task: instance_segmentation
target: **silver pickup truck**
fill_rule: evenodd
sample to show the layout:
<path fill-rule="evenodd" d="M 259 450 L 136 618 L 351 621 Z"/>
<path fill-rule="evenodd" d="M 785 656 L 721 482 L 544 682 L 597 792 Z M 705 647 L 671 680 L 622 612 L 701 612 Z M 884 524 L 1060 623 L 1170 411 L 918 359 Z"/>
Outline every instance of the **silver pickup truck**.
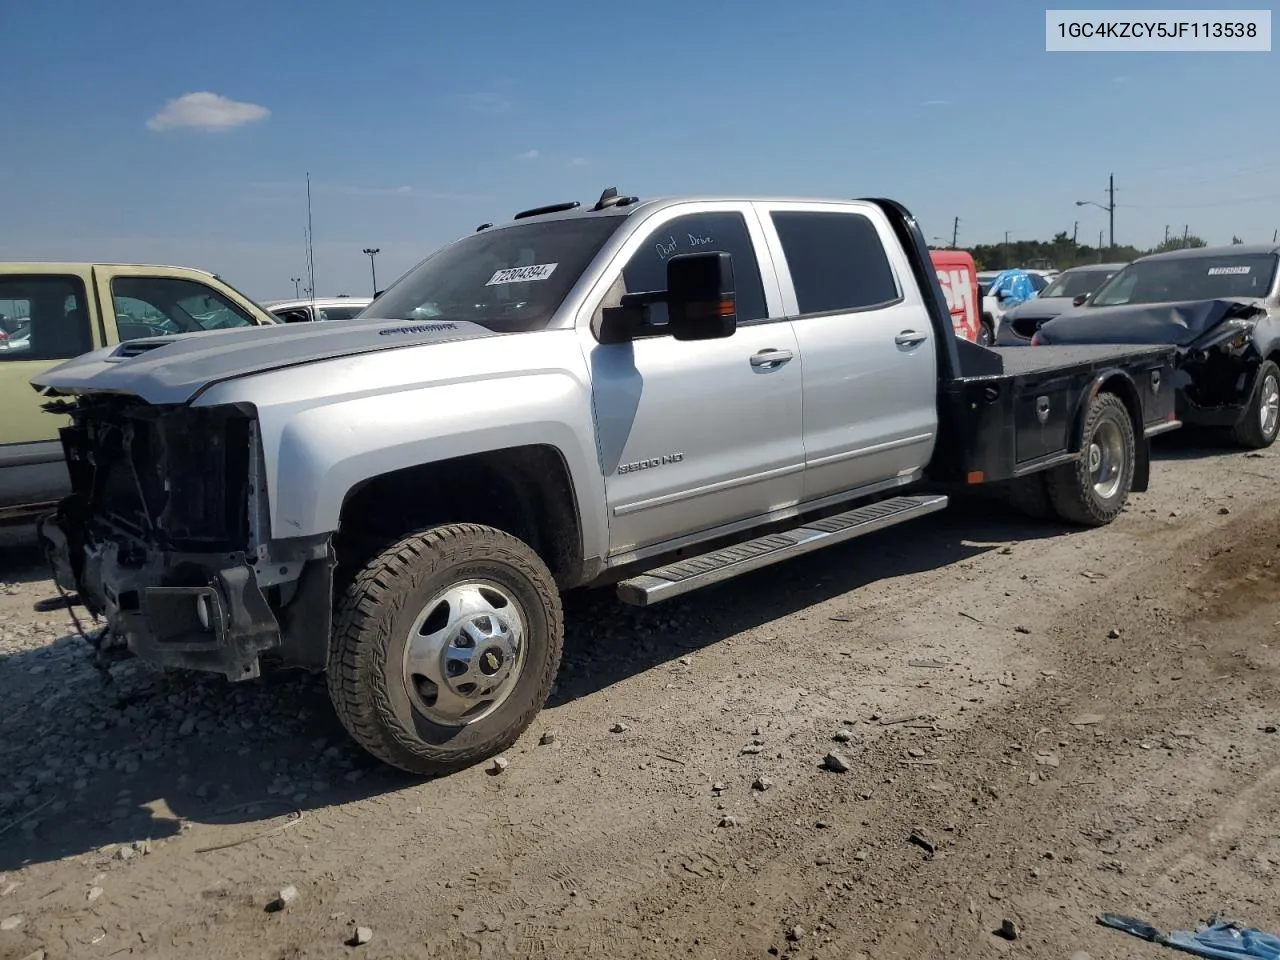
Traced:
<path fill-rule="evenodd" d="M 1171 346 L 989 350 L 956 338 L 919 226 L 893 201 L 694 199 L 640 201 L 609 189 L 594 205 L 553 204 L 483 228 L 428 257 L 370 305 L 368 319 L 152 338 L 102 349 L 36 376 L 51 412 L 72 417 L 62 436 L 74 491 L 40 527 L 60 582 L 105 622 L 120 649 L 159 665 L 217 671 L 237 681 L 281 665 L 326 671 L 335 709 L 354 739 L 376 757 L 408 771 L 434 775 L 472 764 L 511 745 L 542 707 L 560 665 L 564 589 L 614 583 L 623 601 L 644 605 L 945 508 L 951 486 L 1001 482 L 1026 511 L 1090 526 L 1109 522 L 1147 481 L 1149 437 L 1175 427 Z"/>

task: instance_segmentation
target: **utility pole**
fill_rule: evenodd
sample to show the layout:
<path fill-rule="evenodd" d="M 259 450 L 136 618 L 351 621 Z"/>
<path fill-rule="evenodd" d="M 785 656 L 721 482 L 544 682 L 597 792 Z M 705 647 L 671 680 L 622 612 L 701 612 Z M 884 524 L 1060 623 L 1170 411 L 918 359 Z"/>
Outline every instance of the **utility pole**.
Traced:
<path fill-rule="evenodd" d="M 379 252 L 380 254 L 380 248 L 373 248 L 365 247 L 362 252 L 370 258 L 371 270 L 372 287 L 374 295 L 376 298 L 378 288 L 376 280 L 376 271 L 374 259 Z"/>
<path fill-rule="evenodd" d="M 1168 244 L 1170 226 L 1166 225 L 1164 233 L 1164 243 Z"/>
<path fill-rule="evenodd" d="M 958 227 L 960 219 L 957 215 L 953 222 L 953 234 L 951 246 L 953 250 L 957 247 L 958 237 Z"/>
<path fill-rule="evenodd" d="M 295 284 L 295 299 L 301 299 L 300 286 L 302 278 L 298 277 L 291 277 L 289 280 Z"/>
<path fill-rule="evenodd" d="M 1108 207 L 1109 217 L 1109 228 L 1110 246 L 1113 252 L 1115 247 L 1114 226 L 1115 198 L 1114 175 L 1109 173 L 1109 203 Z"/>
<path fill-rule="evenodd" d="M 1077 236 L 1078 238 L 1078 220 L 1073 223 L 1072 242 L 1074 246 L 1078 245 Z"/>
<path fill-rule="evenodd" d="M 1189 231 L 1189 225 L 1184 225 L 1183 242 L 1182 244 L 1183 248 L 1186 248 L 1188 239 Z"/>

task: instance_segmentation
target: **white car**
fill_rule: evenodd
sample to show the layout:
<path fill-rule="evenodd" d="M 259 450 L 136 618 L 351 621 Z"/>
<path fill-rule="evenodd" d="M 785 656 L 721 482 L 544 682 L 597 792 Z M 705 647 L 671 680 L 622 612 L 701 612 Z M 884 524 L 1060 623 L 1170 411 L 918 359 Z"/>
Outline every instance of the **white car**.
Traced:
<path fill-rule="evenodd" d="M 261 306 L 286 323 L 352 319 L 373 301 L 370 297 L 337 297 L 332 298 L 300 299 L 264 302 Z"/>

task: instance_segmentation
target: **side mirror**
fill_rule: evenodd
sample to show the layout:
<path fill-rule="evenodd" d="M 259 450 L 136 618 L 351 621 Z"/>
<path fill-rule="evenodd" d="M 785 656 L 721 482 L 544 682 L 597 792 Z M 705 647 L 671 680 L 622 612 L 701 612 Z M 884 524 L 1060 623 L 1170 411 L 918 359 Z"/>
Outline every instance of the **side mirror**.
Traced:
<path fill-rule="evenodd" d="M 663 291 L 629 293 L 622 296 L 619 306 L 604 308 L 599 336 L 601 343 L 618 343 L 669 333 L 674 340 L 688 341 L 730 337 L 736 331 L 736 300 L 731 254 L 713 252 L 678 255 L 668 260 L 666 266 L 667 289 Z M 665 303 L 667 316 L 665 325 L 651 321 L 651 307 Z"/>
<path fill-rule="evenodd" d="M 736 331 L 736 297 L 731 253 L 712 252 L 674 256 L 667 263 L 667 287 L 668 325 L 674 339 L 682 341 L 726 338 Z"/>
<path fill-rule="evenodd" d="M 1006 299 L 1008 294 L 1004 289 L 999 289 L 995 295 L 997 300 L 1002 302 Z"/>
<path fill-rule="evenodd" d="M 1079 294 L 1072 299 L 1072 307 L 1078 307 L 1083 305 L 1088 298 L 1090 294 Z"/>

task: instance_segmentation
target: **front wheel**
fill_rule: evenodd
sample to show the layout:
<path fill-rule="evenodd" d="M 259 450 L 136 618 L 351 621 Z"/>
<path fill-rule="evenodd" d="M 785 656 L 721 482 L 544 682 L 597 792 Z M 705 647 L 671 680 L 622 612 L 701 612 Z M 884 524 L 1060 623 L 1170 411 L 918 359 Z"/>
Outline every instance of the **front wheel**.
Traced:
<path fill-rule="evenodd" d="M 981 321 L 979 329 L 977 333 L 977 342 L 980 346 L 991 347 L 994 343 L 995 339 L 994 326 L 992 322 L 989 318 L 984 316 Z"/>
<path fill-rule="evenodd" d="M 1266 360 L 1260 365 L 1255 380 L 1254 390 L 1243 419 L 1233 430 L 1233 438 L 1239 445 L 1252 449 L 1263 449 L 1272 445 L 1280 432 L 1280 369 L 1274 361 Z"/>
<path fill-rule="evenodd" d="M 363 749 L 384 762 L 413 774 L 440 775 L 477 763 L 511 746 L 545 703 L 560 663 L 563 635 L 561 602 L 553 576 L 531 547 L 502 531 L 472 523 L 433 527 L 397 542 L 365 566 L 348 589 L 336 621 L 328 658 L 328 687 L 335 709 L 345 728 Z"/>
<path fill-rule="evenodd" d="M 1092 400 L 1085 417 L 1080 459 L 1048 470 L 1045 479 L 1050 502 L 1059 517 L 1071 523 L 1089 526 L 1101 526 L 1109 523 L 1122 511 L 1132 486 L 1136 463 L 1135 429 L 1127 407 L 1119 397 L 1111 393 L 1101 393 Z"/>

